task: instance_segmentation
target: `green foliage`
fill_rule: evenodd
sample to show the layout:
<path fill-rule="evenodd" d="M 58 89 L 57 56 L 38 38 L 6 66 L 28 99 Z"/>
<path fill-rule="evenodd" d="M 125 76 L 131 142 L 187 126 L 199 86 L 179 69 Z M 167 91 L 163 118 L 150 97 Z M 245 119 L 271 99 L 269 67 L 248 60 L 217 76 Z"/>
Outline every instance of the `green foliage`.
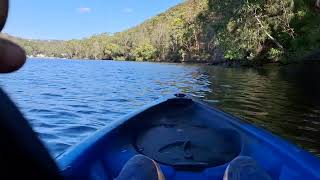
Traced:
<path fill-rule="evenodd" d="M 137 60 L 141 61 L 146 60 L 150 60 L 154 59 L 156 53 L 156 49 L 150 44 L 148 43 L 144 43 L 140 45 L 135 48 L 133 52 L 135 57 L 136 57 Z"/>
<path fill-rule="evenodd" d="M 296 2 L 296 13 L 291 23 L 292 26 L 295 30 L 295 38 L 287 40 L 288 44 L 288 59 L 300 59 L 304 56 L 313 52 L 320 49 L 320 15 L 319 11 L 316 11 L 310 8 L 316 1 L 310 0 L 301 0 Z"/>
<path fill-rule="evenodd" d="M 282 57 L 284 52 L 282 51 L 284 50 L 274 49 L 276 48 L 271 48 L 268 52 L 268 59 L 269 59 L 276 62 L 280 60 L 281 60 Z"/>
<path fill-rule="evenodd" d="M 224 58 L 232 60 L 236 60 L 244 58 L 243 57 L 243 55 L 239 49 L 233 48 L 235 49 L 230 49 L 225 51 L 224 56 Z"/>
<path fill-rule="evenodd" d="M 320 48 L 320 17 L 319 12 L 313 9 L 316 0 L 193 0 L 186 1 L 153 18 L 148 20 L 141 24 L 125 31 L 113 34 L 99 34 L 80 40 L 58 41 L 50 41 L 28 40 L 2 35 L 16 42 L 25 48 L 28 55 L 33 56 L 48 56 L 85 59 L 104 59 L 150 61 L 193 62 L 206 62 L 214 60 L 216 52 L 224 52 L 224 59 L 247 61 L 248 63 L 285 61 L 299 58 Z"/>
<path fill-rule="evenodd" d="M 293 31 L 290 26 L 290 22 L 293 16 L 293 0 L 283 0 L 263 1 L 261 0 L 249 1 L 229 0 L 226 2 L 215 0 L 215 3 L 212 8 L 217 7 L 218 10 L 221 9 L 220 14 L 225 18 L 222 22 L 222 28 L 219 29 L 217 41 L 218 40 L 221 46 L 225 51 L 225 57 L 228 59 L 257 59 L 266 48 L 272 48 L 272 46 L 282 48 L 282 42 L 272 36 L 278 32 L 282 32 L 291 36 L 293 36 Z M 266 43 L 272 41 L 273 45 L 270 47 L 266 47 Z"/>

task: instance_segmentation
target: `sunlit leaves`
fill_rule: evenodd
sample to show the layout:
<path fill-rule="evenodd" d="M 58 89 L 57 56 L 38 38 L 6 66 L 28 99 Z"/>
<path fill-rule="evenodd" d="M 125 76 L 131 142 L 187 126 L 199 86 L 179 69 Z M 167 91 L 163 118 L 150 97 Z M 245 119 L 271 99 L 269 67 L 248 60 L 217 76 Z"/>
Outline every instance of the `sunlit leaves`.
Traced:
<path fill-rule="evenodd" d="M 278 32 L 282 32 L 294 37 L 294 30 L 291 28 L 290 23 L 293 16 L 294 6 L 293 0 L 271 0 L 267 1 L 261 0 L 231 0 L 223 1 L 213 0 L 216 4 L 211 6 L 212 8 L 217 7 L 219 13 L 223 15 L 225 19 L 224 28 L 222 27 L 219 32 L 218 39 L 219 43 L 225 51 L 225 57 L 229 59 L 254 59 L 260 56 L 263 50 L 265 51 L 267 42 L 271 41 L 275 44 L 272 46 L 282 49 L 281 43 L 273 36 Z M 270 49 L 272 54 L 274 55 L 274 49 Z M 280 52 L 276 55 L 282 54 Z"/>

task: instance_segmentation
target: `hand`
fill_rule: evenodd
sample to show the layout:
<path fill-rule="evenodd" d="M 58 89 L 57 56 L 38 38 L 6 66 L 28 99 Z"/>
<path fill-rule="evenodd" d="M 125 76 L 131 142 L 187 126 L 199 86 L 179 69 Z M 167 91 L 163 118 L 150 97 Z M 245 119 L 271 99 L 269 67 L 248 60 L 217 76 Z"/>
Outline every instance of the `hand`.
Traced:
<path fill-rule="evenodd" d="M 26 60 L 26 58 L 25 51 L 19 46 L 14 43 L 4 39 L 0 39 L 0 73 L 7 73 L 15 71 L 22 67 Z M 7 18 L 9 5 L 8 0 L 0 0 L 0 31 L 2 30 L 5 24 Z"/>

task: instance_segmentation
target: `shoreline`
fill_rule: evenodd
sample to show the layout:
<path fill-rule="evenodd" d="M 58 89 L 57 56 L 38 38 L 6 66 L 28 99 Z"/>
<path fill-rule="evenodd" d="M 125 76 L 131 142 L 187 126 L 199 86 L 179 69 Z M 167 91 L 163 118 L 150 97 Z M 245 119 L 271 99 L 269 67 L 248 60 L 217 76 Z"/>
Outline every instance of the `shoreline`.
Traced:
<path fill-rule="evenodd" d="M 195 60 L 187 61 L 183 61 L 185 62 L 179 61 L 148 61 L 126 60 L 104 59 L 92 59 L 84 58 L 85 59 L 74 58 L 51 57 L 41 56 L 42 57 L 27 56 L 28 59 L 39 59 L 37 60 L 46 59 L 69 60 L 82 61 L 80 60 L 95 61 L 115 61 L 122 62 L 120 61 L 129 62 L 143 62 L 160 63 L 181 64 L 189 64 L 208 65 L 212 66 L 233 67 L 262 67 L 266 65 L 270 65 L 283 66 L 293 64 L 297 64 L 316 63 L 320 63 L 320 50 L 318 50 L 303 57 L 297 60 L 295 60 L 288 62 L 280 62 L 254 63 L 250 62 L 247 60 L 228 60 L 220 59 L 222 60 L 202 61 Z"/>

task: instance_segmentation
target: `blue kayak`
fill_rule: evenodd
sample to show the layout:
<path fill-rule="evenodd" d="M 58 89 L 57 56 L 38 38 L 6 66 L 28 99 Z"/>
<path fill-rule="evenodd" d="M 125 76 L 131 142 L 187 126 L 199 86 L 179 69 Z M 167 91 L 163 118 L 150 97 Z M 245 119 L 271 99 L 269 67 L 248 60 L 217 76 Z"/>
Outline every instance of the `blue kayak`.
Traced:
<path fill-rule="evenodd" d="M 293 145 L 266 131 L 215 108 L 211 107 L 200 101 L 182 94 L 177 94 L 174 96 L 160 100 L 141 109 L 141 110 L 128 115 L 122 119 L 114 122 L 77 145 L 58 157 L 57 160 L 62 176 L 68 179 L 112 179 L 116 178 L 127 161 L 135 155 L 140 154 L 146 155 L 158 162 L 164 174 L 167 179 L 189 179 L 222 179 L 229 162 L 239 156 L 250 156 L 274 179 L 286 180 L 315 179 L 320 179 L 320 160 L 311 154 Z"/>

